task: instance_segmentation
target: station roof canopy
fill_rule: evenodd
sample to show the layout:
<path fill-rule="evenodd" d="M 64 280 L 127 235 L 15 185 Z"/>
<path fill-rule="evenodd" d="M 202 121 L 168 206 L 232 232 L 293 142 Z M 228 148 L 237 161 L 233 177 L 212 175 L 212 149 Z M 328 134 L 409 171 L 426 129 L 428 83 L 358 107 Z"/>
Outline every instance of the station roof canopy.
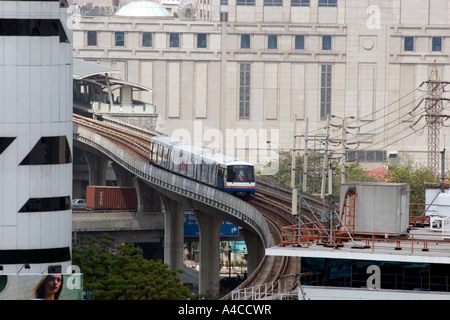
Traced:
<path fill-rule="evenodd" d="M 99 85 L 103 87 L 111 88 L 111 91 L 116 90 L 122 87 L 126 86 L 131 87 L 135 90 L 148 91 L 152 91 L 152 89 L 148 87 L 141 85 L 118 79 L 112 78 L 109 76 L 112 74 L 118 74 L 122 73 L 122 71 L 98 64 L 80 59 L 73 59 L 73 80 L 80 80 L 93 83 Z"/>

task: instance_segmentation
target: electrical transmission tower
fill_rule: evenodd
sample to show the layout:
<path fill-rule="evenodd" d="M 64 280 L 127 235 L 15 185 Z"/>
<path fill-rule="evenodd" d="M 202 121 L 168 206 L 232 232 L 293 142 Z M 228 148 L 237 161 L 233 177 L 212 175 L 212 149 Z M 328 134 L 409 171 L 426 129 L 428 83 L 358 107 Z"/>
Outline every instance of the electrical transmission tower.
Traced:
<path fill-rule="evenodd" d="M 427 86 L 427 90 L 426 107 L 425 106 L 428 131 L 428 165 L 435 173 L 439 173 L 440 157 L 440 130 L 442 126 L 443 120 L 440 114 L 443 109 L 444 109 L 442 95 L 446 85 L 440 81 L 437 69 L 434 67 L 430 74 L 429 81 L 426 82 Z"/>

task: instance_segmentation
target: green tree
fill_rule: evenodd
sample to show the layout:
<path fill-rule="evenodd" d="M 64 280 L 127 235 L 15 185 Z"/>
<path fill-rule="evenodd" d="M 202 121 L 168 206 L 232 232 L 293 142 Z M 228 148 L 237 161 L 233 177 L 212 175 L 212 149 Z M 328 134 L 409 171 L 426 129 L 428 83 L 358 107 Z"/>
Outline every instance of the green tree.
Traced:
<path fill-rule="evenodd" d="M 142 255 L 142 251 L 131 244 L 124 244 L 114 248 L 111 244 L 114 239 L 106 234 L 100 242 L 93 238 L 89 238 L 88 242 L 73 245 L 73 263 L 80 267 L 83 274 L 84 290 L 90 292 L 92 299 L 99 300 L 176 300 L 193 298 L 190 291 L 182 285 L 177 275 L 184 271 L 173 272 L 169 270 L 167 265 L 160 261 L 146 260 Z"/>
<path fill-rule="evenodd" d="M 426 183 L 439 183 L 439 177 L 435 175 L 431 169 L 427 167 L 423 166 L 417 167 L 410 163 L 401 164 L 390 166 L 388 176 L 389 182 L 396 183 L 408 183 L 410 186 L 410 203 L 425 203 L 425 190 L 431 186 Z"/>

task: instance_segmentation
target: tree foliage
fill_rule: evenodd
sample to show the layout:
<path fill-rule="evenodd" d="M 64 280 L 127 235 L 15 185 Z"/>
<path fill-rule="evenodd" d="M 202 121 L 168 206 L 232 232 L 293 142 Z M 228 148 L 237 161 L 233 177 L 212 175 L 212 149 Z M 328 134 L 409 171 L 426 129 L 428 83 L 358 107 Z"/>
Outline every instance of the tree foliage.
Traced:
<path fill-rule="evenodd" d="M 408 183 L 410 186 L 410 203 L 425 203 L 425 190 L 431 186 L 428 183 L 439 183 L 439 177 L 435 175 L 432 170 L 428 167 L 420 166 L 416 167 L 410 163 L 406 163 L 404 164 L 390 166 L 388 176 L 389 181 L 393 183 Z"/>
<path fill-rule="evenodd" d="M 81 268 L 83 274 L 84 290 L 90 293 L 91 299 L 102 300 L 175 300 L 192 298 L 190 291 L 181 284 L 176 272 L 170 271 L 167 265 L 160 261 L 146 260 L 142 255 L 142 251 L 131 244 L 123 244 L 115 248 L 111 246 L 112 238 L 106 235 L 100 242 L 91 237 L 87 243 L 73 245 L 73 263 Z"/>

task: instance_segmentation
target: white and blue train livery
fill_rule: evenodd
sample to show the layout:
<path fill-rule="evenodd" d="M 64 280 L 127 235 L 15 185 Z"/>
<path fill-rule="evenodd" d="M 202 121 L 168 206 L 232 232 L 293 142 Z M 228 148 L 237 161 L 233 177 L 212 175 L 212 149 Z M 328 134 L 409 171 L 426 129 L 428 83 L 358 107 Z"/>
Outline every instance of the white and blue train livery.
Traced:
<path fill-rule="evenodd" d="M 156 136 L 151 139 L 150 154 L 150 163 L 163 167 L 168 170 L 188 177 L 212 186 L 231 194 L 241 196 L 255 195 L 255 183 L 254 168 L 253 164 L 238 160 L 234 158 L 199 147 L 187 144 L 182 141 L 172 137 L 166 136 Z"/>

